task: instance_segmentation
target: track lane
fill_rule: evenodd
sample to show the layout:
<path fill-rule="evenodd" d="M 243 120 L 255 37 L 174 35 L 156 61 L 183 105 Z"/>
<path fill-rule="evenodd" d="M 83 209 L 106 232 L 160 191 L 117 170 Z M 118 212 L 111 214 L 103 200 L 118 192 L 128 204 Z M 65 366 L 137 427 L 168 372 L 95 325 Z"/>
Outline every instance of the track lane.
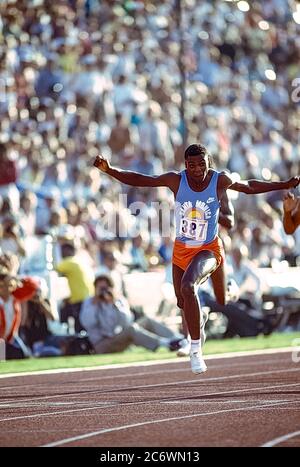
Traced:
<path fill-rule="evenodd" d="M 261 430 L 261 437 L 254 442 L 258 445 L 282 435 L 282 431 L 274 432 L 274 425 L 289 433 L 297 430 L 295 413 L 299 421 L 300 378 L 300 366 L 292 363 L 290 353 L 262 357 L 236 357 L 223 361 L 217 359 L 210 362 L 209 372 L 199 377 L 191 375 L 185 362 L 180 361 L 165 365 L 156 365 L 131 369 L 126 371 L 102 369 L 88 374 L 76 373 L 77 384 L 81 389 L 75 387 L 74 374 L 68 373 L 30 377 L 21 377 L 26 386 L 17 385 L 14 392 L 12 386 L 13 378 L 6 381 L 13 392 L 10 397 L 0 402 L 0 416 L 5 426 L 5 433 L 0 433 L 0 445 L 34 446 L 51 444 L 70 438 L 77 438 L 72 445 L 107 446 L 190 446 L 209 445 L 210 427 L 214 426 L 216 431 L 219 422 L 240 419 L 241 430 L 234 438 L 234 443 L 244 443 L 245 433 L 249 433 L 250 422 L 255 424 L 255 418 L 259 419 L 261 412 L 268 415 L 264 425 L 272 428 L 272 432 Z M 217 440 L 211 439 L 210 444 L 229 445 L 231 437 L 227 429 L 218 435 Z M 288 428 L 273 420 L 282 417 L 282 408 L 291 412 Z M 190 431 L 191 424 L 203 433 L 201 439 Z M 33 394 L 33 385 L 27 381 L 38 379 L 37 395 Z M 182 435 L 188 429 L 189 439 L 182 439 Z M 174 424 L 180 428 L 175 430 L 165 427 Z M 123 430 L 117 427 L 137 425 Z M 88 435 L 100 431 L 99 435 Z M 157 421 L 166 418 L 165 422 Z M 207 428 L 203 430 L 203 422 Z M 72 393 L 68 392 L 73 387 Z"/>

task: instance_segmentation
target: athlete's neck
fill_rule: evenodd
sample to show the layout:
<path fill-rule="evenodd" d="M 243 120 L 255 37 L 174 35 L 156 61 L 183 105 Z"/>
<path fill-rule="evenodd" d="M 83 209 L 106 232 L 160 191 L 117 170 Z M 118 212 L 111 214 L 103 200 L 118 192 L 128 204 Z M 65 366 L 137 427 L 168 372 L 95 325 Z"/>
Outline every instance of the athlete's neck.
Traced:
<path fill-rule="evenodd" d="M 211 173 L 209 169 L 206 174 L 205 173 L 204 178 L 197 178 L 190 175 L 189 174 L 186 170 L 186 173 L 187 179 L 191 189 L 195 191 L 202 191 L 207 188 L 208 185 L 211 179 Z"/>

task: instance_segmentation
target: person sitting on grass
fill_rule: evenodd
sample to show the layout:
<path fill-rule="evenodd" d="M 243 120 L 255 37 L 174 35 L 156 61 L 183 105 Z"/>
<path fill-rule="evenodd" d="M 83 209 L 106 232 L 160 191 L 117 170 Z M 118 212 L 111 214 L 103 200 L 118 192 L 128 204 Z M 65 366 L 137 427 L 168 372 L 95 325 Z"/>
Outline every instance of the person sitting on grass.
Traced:
<path fill-rule="evenodd" d="M 31 354 L 19 336 L 19 329 L 21 321 L 21 302 L 28 300 L 34 296 L 39 287 L 38 282 L 32 278 L 28 277 L 21 278 L 15 274 L 12 256 L 5 254 L 0 256 L 0 339 L 5 340 L 5 349 L 6 359 L 16 359 L 23 358 Z"/>
<path fill-rule="evenodd" d="M 128 304 L 124 299 L 117 299 L 114 295 L 113 283 L 110 277 L 106 275 L 100 275 L 96 277 L 94 284 L 95 288 L 95 296 L 87 299 L 83 302 L 79 318 L 82 325 L 87 331 L 89 339 L 97 354 L 121 352 L 126 349 L 132 344 L 154 351 L 161 347 L 165 347 L 171 350 L 178 350 L 180 346 L 185 344 L 183 336 L 176 334 L 164 325 L 150 318 L 143 316 L 134 322 L 134 319 Z"/>

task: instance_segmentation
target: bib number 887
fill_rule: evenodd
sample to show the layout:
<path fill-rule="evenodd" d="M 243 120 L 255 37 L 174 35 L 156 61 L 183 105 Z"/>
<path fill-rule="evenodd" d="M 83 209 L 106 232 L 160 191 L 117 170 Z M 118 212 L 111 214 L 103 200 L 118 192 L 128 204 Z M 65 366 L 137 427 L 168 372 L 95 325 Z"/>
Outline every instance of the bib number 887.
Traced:
<path fill-rule="evenodd" d="M 182 218 L 181 220 L 180 229 L 181 235 L 185 237 L 200 241 L 205 241 L 207 236 L 207 231 L 208 225 L 207 221 L 201 220 L 194 220 L 186 218 Z"/>

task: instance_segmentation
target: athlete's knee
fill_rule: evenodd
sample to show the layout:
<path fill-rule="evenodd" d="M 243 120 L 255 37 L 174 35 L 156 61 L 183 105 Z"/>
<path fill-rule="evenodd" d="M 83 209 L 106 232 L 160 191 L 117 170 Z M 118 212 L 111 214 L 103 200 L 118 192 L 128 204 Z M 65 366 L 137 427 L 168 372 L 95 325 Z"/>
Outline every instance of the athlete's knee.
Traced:
<path fill-rule="evenodd" d="M 193 282 L 186 280 L 188 281 L 183 281 L 181 285 L 181 294 L 183 298 L 188 297 L 192 295 L 195 295 L 195 285 Z"/>

